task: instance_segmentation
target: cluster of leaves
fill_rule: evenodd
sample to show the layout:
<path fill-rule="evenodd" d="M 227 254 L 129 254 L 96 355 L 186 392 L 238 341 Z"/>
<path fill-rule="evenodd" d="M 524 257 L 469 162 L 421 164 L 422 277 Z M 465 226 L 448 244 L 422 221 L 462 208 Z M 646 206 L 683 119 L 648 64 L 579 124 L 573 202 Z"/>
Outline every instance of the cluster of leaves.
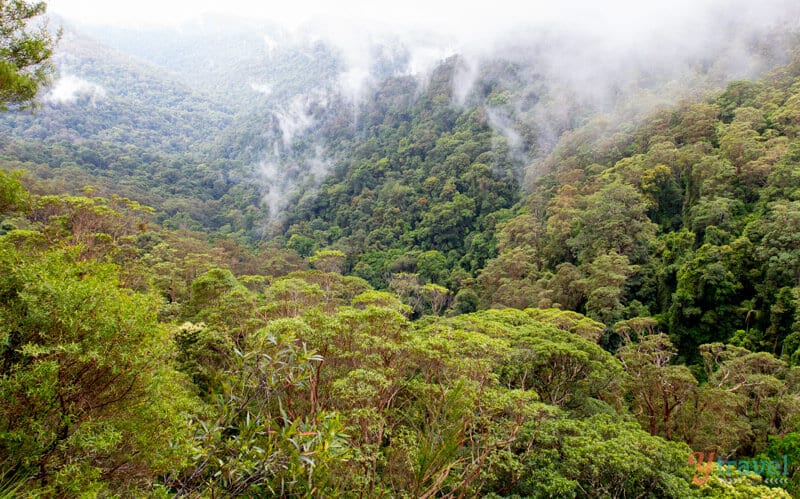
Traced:
<path fill-rule="evenodd" d="M 45 148 L 40 142 L 11 140 L 0 146 L 0 168 L 7 170 L 24 169 L 29 175 L 31 190 L 38 192 L 70 192 L 78 194 L 84 185 L 95 185 L 99 194 L 106 196 L 116 194 L 135 199 L 156 209 L 156 220 L 167 228 L 212 231 L 242 240 L 253 241 L 264 225 L 265 211 L 260 208 L 260 195 L 256 186 L 242 181 L 248 175 L 240 163 L 221 160 L 208 162 L 185 155 L 158 153 L 128 145 L 121 145 L 110 142 L 84 142 L 80 144 L 66 141 L 48 141 Z"/>
<path fill-rule="evenodd" d="M 285 272 L 301 264 L 273 248 L 269 259 L 256 257 L 229 240 L 214 247 L 194 234 L 162 231 L 152 224 L 152 209 L 122 197 L 101 198 L 87 188 L 84 196 L 60 195 L 31 195 L 23 186 L 18 173 L 0 173 L 0 216 L 2 220 L 0 304 L 0 355 L 2 359 L 0 421 L 1 491 L 27 490 L 31 493 L 59 496 L 157 493 L 155 478 L 181 468 L 192 451 L 188 446 L 193 432 L 186 419 L 202 410 L 191 391 L 191 382 L 172 365 L 179 351 L 170 329 L 158 318 L 174 316 L 176 301 L 186 300 L 198 272 L 215 265 L 229 266 L 241 272 Z"/>

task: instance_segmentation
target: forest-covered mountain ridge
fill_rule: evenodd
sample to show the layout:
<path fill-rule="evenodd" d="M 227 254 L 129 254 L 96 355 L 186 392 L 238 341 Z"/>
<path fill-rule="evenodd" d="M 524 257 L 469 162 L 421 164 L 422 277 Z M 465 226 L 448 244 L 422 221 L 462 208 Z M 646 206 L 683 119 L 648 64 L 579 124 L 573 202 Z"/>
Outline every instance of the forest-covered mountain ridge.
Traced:
<path fill-rule="evenodd" d="M 589 55 L 560 32 L 537 31 L 513 50 L 504 45 L 485 53 L 441 50 L 442 40 L 424 35 L 408 38 L 368 31 L 358 43 L 340 43 L 341 34 L 315 35 L 313 31 L 288 32 L 274 25 L 231 20 L 221 28 L 210 18 L 178 31 L 101 28 L 55 19 L 65 30 L 54 58 L 62 76 L 44 97 L 35 120 L 28 114 L 5 114 L 3 127 L 9 138 L 10 158 L 37 163 L 59 171 L 62 187 L 78 192 L 83 185 L 114 186 L 104 193 L 120 192 L 157 208 L 160 220 L 176 227 L 204 228 L 251 240 L 285 231 L 289 208 L 308 201 L 332 171 L 359 151 L 353 149 L 375 133 L 376 116 L 392 107 L 405 116 L 418 116 L 413 104 L 426 95 L 436 107 L 453 107 L 449 112 L 467 114 L 484 107 L 482 124 L 513 163 L 516 177 L 523 177 L 530 160 L 549 152 L 563 132 L 576 128 L 596 112 L 625 107 L 624 117 L 634 121 L 655 103 L 720 85 L 732 77 L 753 75 L 785 59 L 785 47 L 791 43 L 783 28 L 769 32 L 764 25 L 746 26 L 739 20 L 688 50 L 684 61 L 664 56 L 651 48 L 630 49 L 621 55 L 606 47 Z M 43 139 L 56 146 L 33 152 L 25 141 Z M 453 123 L 442 122 L 433 134 L 453 133 Z M 98 155 L 79 150 L 75 144 L 88 142 Z M 565 64 L 585 68 L 581 75 L 564 68 Z M 736 43 L 720 43 L 730 34 Z"/>

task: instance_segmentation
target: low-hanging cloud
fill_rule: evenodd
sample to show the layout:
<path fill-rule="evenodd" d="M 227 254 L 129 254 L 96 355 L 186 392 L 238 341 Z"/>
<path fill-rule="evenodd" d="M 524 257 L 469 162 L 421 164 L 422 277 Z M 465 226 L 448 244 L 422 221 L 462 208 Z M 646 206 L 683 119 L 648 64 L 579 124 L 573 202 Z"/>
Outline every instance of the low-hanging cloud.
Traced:
<path fill-rule="evenodd" d="M 250 88 L 255 91 L 261 94 L 268 96 L 273 93 L 273 89 L 271 85 L 263 83 L 254 83 L 250 82 Z"/>
<path fill-rule="evenodd" d="M 73 104 L 80 100 L 84 99 L 92 105 L 106 98 L 107 94 L 105 89 L 99 85 L 78 77 L 70 75 L 64 75 L 58 79 L 48 93 L 44 97 L 45 102 L 57 104 Z"/>
<path fill-rule="evenodd" d="M 290 148 L 295 138 L 306 131 L 316 123 L 320 114 L 325 112 L 329 104 L 328 92 L 321 90 L 316 90 L 305 94 L 297 95 L 286 105 L 279 108 L 273 113 L 277 121 L 282 143 L 285 150 Z"/>
<path fill-rule="evenodd" d="M 487 123 L 503 138 L 520 168 L 553 148 L 561 134 L 594 113 L 623 113 L 626 120 L 685 96 L 690 90 L 699 93 L 718 87 L 733 79 L 753 77 L 785 58 L 791 42 L 788 34 L 800 29 L 800 1 L 766 0 L 757 4 L 744 0 L 677 0 L 668 4 L 619 1 L 603 2 L 569 1 L 565 3 L 533 2 L 521 16 L 519 7 L 502 1 L 479 15 L 455 9 L 445 16 L 417 20 L 401 17 L 396 21 L 353 19 L 314 21 L 298 25 L 295 32 L 299 36 L 311 36 L 338 48 L 342 60 L 337 91 L 352 103 L 362 102 L 376 83 L 388 76 L 413 75 L 424 85 L 437 64 L 454 55 L 458 57 L 452 80 L 452 104 L 487 106 Z M 508 88 L 508 98 L 500 107 L 486 101 L 485 88 L 501 89 Z M 302 119 L 291 120 L 299 126 L 282 126 L 284 139 L 292 139 L 310 126 Z M 523 138 L 518 128 L 520 124 L 537 134 L 532 143 Z M 532 175 L 536 172 L 520 170 L 520 175 Z"/>
<path fill-rule="evenodd" d="M 599 112 L 622 111 L 634 116 L 680 97 L 688 89 L 709 90 L 699 85 L 719 86 L 732 79 L 750 77 L 780 61 L 791 41 L 786 35 L 800 28 L 800 3 L 796 0 L 675 0 L 668 2 L 568 0 L 557 2 L 549 0 L 497 0 L 489 4 L 476 2 L 415 0 L 387 3 L 380 2 L 303 0 L 278 4 L 241 0 L 230 0 L 223 4 L 210 0 L 169 2 L 173 18 L 216 11 L 247 12 L 250 22 L 259 17 L 283 25 L 281 35 L 264 35 L 270 56 L 289 43 L 315 57 L 311 47 L 320 42 L 336 48 L 338 77 L 272 105 L 273 132 L 260 168 L 265 184 L 265 199 L 274 218 L 298 190 L 318 186 L 331 163 L 319 138 L 312 138 L 314 152 L 294 155 L 294 141 L 314 131 L 325 111 L 341 98 L 348 103 L 347 110 L 367 101 L 372 89 L 385 77 L 414 75 L 423 87 L 437 64 L 455 55 L 458 59 L 452 78 L 451 103 L 457 106 L 479 105 L 487 107 L 487 123 L 503 138 L 521 165 L 533 154 L 544 154 L 554 146 L 562 132 L 580 124 L 580 118 Z M 92 87 L 73 85 L 53 90 L 53 99 L 69 101 Z M 266 101 L 281 92 L 262 80 L 250 82 L 250 88 Z M 507 98 L 500 103 L 486 102 L 492 92 L 498 94 L 507 89 Z M 121 8 L 113 2 L 102 2 L 93 12 Z M 520 124 L 536 133 L 535 139 L 520 133 Z M 52 6 L 65 5 L 78 0 L 53 0 Z M 90 8 L 93 0 L 80 0 Z"/>
<path fill-rule="evenodd" d="M 312 196 L 317 190 L 327 174 L 332 163 L 323 140 L 318 137 L 310 137 L 311 145 L 297 144 L 298 138 L 303 137 L 312 128 L 320 125 L 331 113 L 331 90 L 317 89 L 304 94 L 297 95 L 289 102 L 272 111 L 271 116 L 273 125 L 267 133 L 268 147 L 263 151 L 264 156 L 256 167 L 263 185 L 263 204 L 268 207 L 270 220 L 278 221 L 290 202 L 301 202 L 304 197 Z"/>
<path fill-rule="evenodd" d="M 752 77 L 785 54 L 786 47 L 775 35 L 800 28 L 800 3 L 795 0 L 766 0 L 756 3 L 745 0 L 677 0 L 666 3 L 613 0 L 606 2 L 571 0 L 557 3 L 539 0 L 523 3 L 502 0 L 478 9 L 464 3 L 411 1 L 400 6 L 364 6 L 355 17 L 338 16 L 328 13 L 296 25 L 295 33 L 310 34 L 338 48 L 343 62 L 339 83 L 341 93 L 358 102 L 379 78 L 391 75 L 375 73 L 376 47 L 393 47 L 376 51 L 382 56 L 389 52 L 405 54 L 393 60 L 393 75 L 415 75 L 423 82 L 438 63 L 455 54 L 461 59 L 453 80 L 453 102 L 457 104 L 477 103 L 469 100 L 487 65 L 500 59 L 517 66 L 517 85 L 543 81 L 547 87 L 541 89 L 542 109 L 558 103 L 606 112 L 635 94 L 643 108 L 680 97 L 660 91 L 668 82 L 682 82 L 684 87 L 707 82 L 721 84 L 730 79 Z M 566 124 L 559 123 L 550 130 L 542 125 L 543 145 L 551 144 Z M 528 119 L 552 119 L 553 110 L 528 110 Z M 425 16 L 413 15 L 425 11 Z"/>

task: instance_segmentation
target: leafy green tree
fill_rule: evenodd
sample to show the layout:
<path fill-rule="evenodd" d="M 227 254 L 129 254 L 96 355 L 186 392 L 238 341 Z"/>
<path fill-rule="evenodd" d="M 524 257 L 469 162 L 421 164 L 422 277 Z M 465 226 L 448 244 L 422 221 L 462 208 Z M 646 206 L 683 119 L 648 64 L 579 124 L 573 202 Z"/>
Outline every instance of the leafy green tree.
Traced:
<path fill-rule="evenodd" d="M 455 294 L 453 307 L 456 314 L 460 314 L 471 313 L 477 311 L 480 304 L 480 298 L 474 290 L 470 288 L 462 288 Z"/>
<path fill-rule="evenodd" d="M 309 262 L 316 268 L 328 273 L 343 273 L 346 256 L 344 252 L 336 250 L 321 250 L 314 253 L 314 255 L 309 258 Z"/>
<path fill-rule="evenodd" d="M 371 305 L 374 306 L 393 309 L 409 315 L 411 313 L 410 307 L 402 302 L 398 296 L 388 292 L 370 290 L 359 294 L 353 298 L 352 305 L 356 308 L 363 309 Z"/>
<path fill-rule="evenodd" d="M 444 311 L 448 306 L 452 298 L 450 291 L 446 288 L 432 283 L 424 284 L 421 290 L 421 293 L 431 307 L 431 311 L 433 315 L 438 315 Z"/>
<path fill-rule="evenodd" d="M 665 165 L 656 165 L 655 167 L 642 171 L 640 179 L 640 187 L 650 206 L 648 213 L 651 220 L 658 222 L 662 228 L 675 229 L 681 225 L 682 193 L 673 170 Z"/>
<path fill-rule="evenodd" d="M 704 103 L 697 103 L 692 105 L 682 113 L 681 122 L 679 129 L 682 133 L 680 138 L 682 142 L 695 142 L 705 140 L 710 142 L 714 142 L 716 137 L 716 125 L 720 112 L 719 105 Z"/>
<path fill-rule="evenodd" d="M 418 255 L 416 263 L 418 273 L 425 281 L 435 284 L 444 285 L 448 272 L 448 263 L 446 257 L 442 252 L 435 250 L 429 250 Z"/>
<path fill-rule="evenodd" d="M 624 496 L 685 498 L 693 495 L 690 484 L 693 470 L 686 464 L 690 451 L 688 446 L 649 435 L 634 423 L 623 422 L 608 414 L 599 414 L 586 419 L 557 418 L 547 419 L 542 424 L 531 424 L 522 431 L 516 448 L 520 454 L 507 480 L 508 492 L 529 497 L 619 497 Z"/>
<path fill-rule="evenodd" d="M 683 406 L 690 398 L 698 383 L 687 367 L 671 363 L 677 353 L 665 334 L 643 336 L 639 342 L 626 345 L 619 350 L 618 355 L 626 371 L 630 375 L 628 389 L 633 399 L 633 409 L 646 429 L 653 435 L 661 435 L 668 439 L 673 439 L 677 422 L 677 415 Z"/>
<path fill-rule="evenodd" d="M 55 70 L 50 60 L 56 40 L 47 29 L 46 24 L 35 26 L 35 20 L 45 13 L 46 3 L 42 1 L 34 1 L 15 0 L 4 2 L 0 5 L 0 109 L 5 110 L 10 106 L 24 106 L 35 98 L 41 86 L 48 83 Z"/>
<path fill-rule="evenodd" d="M 322 358 L 298 344 L 290 334 L 282 334 L 275 330 L 263 330 L 249 338 L 244 351 L 237 351 L 233 369 L 227 374 L 210 419 L 199 419 L 194 426 L 195 433 L 191 442 L 191 458 L 186 468 L 174 468 L 165 481 L 180 496 L 203 494 L 294 496 L 308 496 L 318 489 L 334 493 L 338 489 L 333 474 L 346 456 L 347 442 L 336 414 L 320 414 L 303 417 L 296 416 L 292 409 L 301 403 L 298 394 L 308 381 L 313 371 L 313 364 L 321 362 Z"/>
<path fill-rule="evenodd" d="M 734 165 L 737 175 L 741 175 L 743 168 L 749 163 L 763 156 L 765 152 L 765 147 L 758 132 L 752 128 L 750 124 L 746 122 L 735 122 L 725 128 L 720 139 L 720 150 L 724 156 Z"/>
<path fill-rule="evenodd" d="M 197 388 L 198 394 L 207 399 L 220 388 L 220 384 L 223 372 L 231 367 L 235 349 L 235 345 L 229 336 L 209 328 L 203 323 L 194 324 L 187 322 L 175 328 L 174 338 L 178 351 L 176 358 L 177 368 L 188 375 Z"/>
<path fill-rule="evenodd" d="M 39 256 L 20 254 L 0 239 L 0 296 L 0 330 L 2 363 L 0 377 L 0 463 L 17 470 L 24 470 L 48 488 L 48 495 L 73 495 L 85 490 L 122 491 L 140 481 L 175 468 L 183 460 L 184 415 L 193 405 L 179 376 L 168 366 L 172 350 L 166 331 L 156 323 L 157 297 L 138 293 L 120 287 L 118 267 L 75 259 L 76 250 L 55 250 Z"/>
<path fill-rule="evenodd" d="M 556 265 L 563 262 L 574 263 L 574 253 L 568 241 L 572 235 L 575 221 L 579 214 L 578 206 L 579 194 L 578 190 L 574 185 L 567 183 L 559 188 L 556 194 L 549 202 L 547 208 L 548 215 L 547 219 L 546 232 L 548 243 L 545 248 L 551 265 Z"/>
<path fill-rule="evenodd" d="M 236 287 L 241 285 L 230 270 L 217 268 L 212 268 L 192 282 L 191 289 L 190 308 L 197 313 L 204 309 L 211 309 L 220 305 L 223 295 Z"/>
<path fill-rule="evenodd" d="M 278 280 L 271 285 L 265 292 L 268 301 L 267 308 L 267 315 L 281 317 L 292 317 L 300 315 L 309 308 L 320 304 L 324 299 L 324 295 L 323 291 L 318 284 L 314 284 L 302 279 L 291 277 L 287 277 Z"/>
<path fill-rule="evenodd" d="M 781 436 L 794 430 L 794 422 L 800 413 L 800 402 L 794 394 L 797 389 L 797 380 L 785 363 L 766 352 L 751 352 L 747 349 L 715 343 L 701 346 L 701 351 L 705 367 L 708 373 L 708 385 L 735 395 L 739 403 L 736 409 L 736 414 L 748 422 L 749 428 L 745 431 L 739 433 L 736 445 L 745 455 L 754 455 L 764 452 L 767 448 L 770 437 Z"/>
<path fill-rule="evenodd" d="M 537 271 L 542 269 L 544 262 L 545 224 L 547 220 L 543 212 L 539 211 L 529 214 L 524 214 L 516 217 L 506 223 L 498 235 L 498 251 L 503 252 L 519 247 L 523 247 L 529 260 Z"/>
<path fill-rule="evenodd" d="M 736 228 L 735 224 L 737 216 L 741 214 L 744 208 L 743 204 L 740 200 L 723 197 L 716 197 L 712 198 L 702 198 L 698 203 L 691 207 L 689 214 L 692 229 L 702 240 L 705 236 L 707 231 L 712 232 L 711 228 L 720 229 L 728 234 L 734 231 Z M 705 241 L 713 244 L 728 243 L 730 236 L 726 236 L 726 240 L 720 241 Z M 715 231 L 712 233 L 719 233 L 719 231 Z"/>
<path fill-rule="evenodd" d="M 525 309 L 526 314 L 538 321 L 553 325 L 562 330 L 577 334 L 583 338 L 594 342 L 598 342 L 606 328 L 605 325 L 581 314 L 568 310 L 562 310 L 561 309 Z"/>
<path fill-rule="evenodd" d="M 539 302 L 536 306 L 543 307 L 555 307 L 574 311 L 579 310 L 585 299 L 586 288 L 583 284 L 584 277 L 578 267 L 568 262 L 564 262 L 557 266 L 554 274 L 550 275 L 546 274 L 537 281 L 537 285 L 541 285 L 543 289 L 539 294 Z"/>
<path fill-rule="evenodd" d="M 705 244 L 697 250 L 692 259 L 683 264 L 677 274 L 677 285 L 670 310 L 670 330 L 680 351 L 691 355 L 699 345 L 720 341 L 726 341 L 744 322 L 743 314 L 737 312 L 742 285 L 737 262 L 739 256 L 732 246 L 717 246 Z"/>
<path fill-rule="evenodd" d="M 454 196 L 452 200 L 434 205 L 426 212 L 420 223 L 420 242 L 425 246 L 443 251 L 447 251 L 460 246 L 464 238 L 468 234 L 476 216 L 474 200 L 459 193 Z"/>
<path fill-rule="evenodd" d="M 317 245 L 317 243 L 312 239 L 306 236 L 299 234 L 292 234 L 286 246 L 286 247 L 295 251 L 300 255 L 305 257 L 311 255 Z"/>
<path fill-rule="evenodd" d="M 505 252 L 496 258 L 489 261 L 485 268 L 480 271 L 477 281 L 484 296 L 484 304 L 492 306 L 510 306 L 518 308 L 524 308 L 536 304 L 534 293 L 530 292 L 533 284 L 531 278 L 535 276 L 535 267 L 530 258 L 531 255 L 522 248 L 518 247 Z"/>
<path fill-rule="evenodd" d="M 599 256 L 586 266 L 587 277 L 581 282 L 587 294 L 586 309 L 587 316 L 607 324 L 612 324 L 621 318 L 621 314 L 623 309 L 622 298 L 624 294 L 626 280 L 638 270 L 636 266 L 630 265 L 627 257 L 619 254 L 612 250 L 610 253 Z"/>
<path fill-rule="evenodd" d="M 800 201 L 787 202 L 783 201 L 771 204 L 768 211 L 763 218 L 753 222 L 748 226 L 747 230 L 752 240 L 758 244 L 756 251 L 759 258 L 764 263 L 767 277 L 772 285 L 777 287 L 786 286 L 796 287 L 800 286 L 800 234 Z"/>
<path fill-rule="evenodd" d="M 797 124 L 800 119 L 800 95 L 792 95 L 777 112 L 773 114 L 772 119 L 775 123 L 777 128 L 790 138 L 795 138 L 800 134 L 800 130 Z"/>
<path fill-rule="evenodd" d="M 505 383 L 516 388 L 534 390 L 544 402 L 562 407 L 579 408 L 589 400 L 608 396 L 610 401 L 622 375 L 620 366 L 615 359 L 596 344 L 573 333 L 557 329 L 552 326 L 531 321 L 529 325 L 519 328 L 512 343 L 513 349 L 511 357 L 500 371 Z"/>
<path fill-rule="evenodd" d="M 632 185 L 622 182 L 614 182 L 600 188 L 597 192 L 585 198 L 586 207 L 579 212 L 574 235 L 567 243 L 573 248 L 581 261 L 588 262 L 599 256 L 612 250 L 621 255 L 627 256 L 633 262 L 640 261 L 645 258 L 656 232 L 656 227 L 647 216 L 647 207 L 643 196 Z"/>
<path fill-rule="evenodd" d="M 17 210 L 23 208 L 23 204 L 28 197 L 28 193 L 19 180 L 21 174 L 19 173 L 0 171 L 0 215 L 8 211 Z"/>

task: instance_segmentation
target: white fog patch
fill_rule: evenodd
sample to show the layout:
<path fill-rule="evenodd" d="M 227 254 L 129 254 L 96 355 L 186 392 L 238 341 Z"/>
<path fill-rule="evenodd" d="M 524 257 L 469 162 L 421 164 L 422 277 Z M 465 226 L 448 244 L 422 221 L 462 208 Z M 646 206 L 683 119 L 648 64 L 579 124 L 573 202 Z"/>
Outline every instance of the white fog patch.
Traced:
<path fill-rule="evenodd" d="M 72 104 L 83 98 L 87 98 L 89 102 L 93 105 L 106 98 L 107 94 L 105 89 L 99 85 L 78 77 L 70 75 L 65 75 L 58 79 L 50 91 L 46 94 L 44 99 L 46 102 L 58 104 Z"/>
<path fill-rule="evenodd" d="M 312 200 L 327 175 L 332 163 L 323 147 L 317 144 L 311 157 L 288 158 L 273 154 L 258 165 L 264 184 L 263 204 L 268 207 L 270 220 L 276 221 L 291 203 L 302 203 Z"/>
<path fill-rule="evenodd" d="M 215 10 L 246 12 L 250 21 L 259 18 L 280 23 L 287 30 L 267 35 L 257 29 L 270 60 L 286 47 L 299 51 L 313 65 L 318 42 L 334 48 L 337 57 L 335 85 L 327 81 L 315 84 L 326 89 L 286 98 L 273 109 L 265 158 L 258 164 L 265 183 L 265 199 L 274 220 L 288 204 L 311 197 L 331 166 L 315 128 L 341 99 L 355 109 L 368 99 L 374 86 L 387 76 L 414 76 L 423 90 L 440 61 L 457 56 L 450 89 L 452 104 L 485 106 L 488 125 L 497 133 L 496 148 L 506 148 L 517 162 L 527 163 L 525 148 L 538 140 L 536 154 L 546 153 L 565 131 L 581 124 L 579 118 L 625 106 L 630 117 L 679 98 L 681 89 L 707 83 L 721 85 L 731 79 L 755 76 L 763 68 L 762 52 L 777 51 L 780 43 L 771 44 L 766 35 L 800 27 L 800 3 L 796 0 L 674 0 L 668 2 L 564 0 L 556 3 L 549 0 L 497 0 L 488 8 L 483 4 L 457 1 L 408 0 L 404 2 L 304 1 L 278 4 L 241 0 L 225 2 L 176 0 L 167 6 L 174 15 Z M 73 102 L 82 95 L 103 97 L 103 88 L 69 76 L 47 96 L 54 102 Z M 123 7 L 124 3 L 93 0 L 53 0 L 53 5 L 72 3 L 85 7 L 85 15 Z M 252 90 L 268 96 L 274 89 L 256 76 L 249 84 Z M 150 19 L 152 10 L 132 3 L 122 19 L 138 12 Z"/>
<path fill-rule="evenodd" d="M 295 138 L 313 126 L 316 120 L 317 113 L 322 113 L 327 109 L 329 102 L 329 97 L 326 91 L 315 91 L 307 94 L 302 94 L 295 97 L 286 105 L 277 110 L 273 113 L 278 122 L 278 127 L 281 133 L 281 140 L 284 149 L 288 149 L 292 144 Z"/>
<path fill-rule="evenodd" d="M 454 47 L 450 46 L 440 47 L 428 45 L 424 46 L 411 48 L 411 55 L 404 73 L 412 76 L 429 75 L 435 68 L 435 67 L 445 60 L 459 53 Z"/>
<path fill-rule="evenodd" d="M 273 222 L 278 220 L 290 203 L 307 202 L 315 196 L 318 189 L 328 173 L 332 162 L 320 138 L 307 134 L 311 129 L 319 124 L 331 110 L 333 98 L 330 90 L 317 89 L 311 92 L 295 96 L 291 101 L 272 112 L 273 129 L 267 134 L 272 146 L 266 149 L 264 159 L 259 163 L 257 168 L 263 183 L 263 194 L 262 203 L 269 208 L 269 217 Z M 313 141 L 310 145 L 296 142 L 297 137 L 309 137 Z"/>
<path fill-rule="evenodd" d="M 721 86 L 731 79 L 755 76 L 767 60 L 752 43 L 774 30 L 798 26 L 800 4 L 779 0 L 767 0 L 756 7 L 745 0 L 678 0 L 666 6 L 613 0 L 601 5 L 589 2 L 569 1 L 559 5 L 536 1 L 521 13 L 519 8 L 473 16 L 474 24 L 452 15 L 442 17 L 442 25 L 326 18 L 297 26 L 295 36 L 311 44 L 320 41 L 336 48 L 340 66 L 335 88 L 329 88 L 331 102 L 339 96 L 357 108 L 379 81 L 388 76 L 414 76 L 422 92 L 439 63 L 457 56 L 451 82 L 451 98 L 453 105 L 485 105 L 487 122 L 499 137 L 492 146 L 507 153 L 522 169 L 530 169 L 531 159 L 554 148 L 562 133 L 579 125 L 582 119 L 595 113 L 625 112 L 626 118 L 638 118 L 657 106 L 676 101 L 688 89 L 704 84 Z M 329 163 L 304 161 L 301 168 L 318 169 L 307 178 L 293 176 L 271 166 L 269 203 L 273 218 L 291 192 L 312 196 L 316 190 L 300 191 L 302 187 L 316 184 L 307 179 L 323 176 Z M 312 131 L 315 120 L 305 97 L 293 101 L 276 113 L 284 150 L 300 135 Z"/>
<path fill-rule="evenodd" d="M 264 95 L 268 96 L 272 94 L 273 90 L 272 86 L 268 84 L 250 83 L 250 88 L 255 91 Z"/>
<path fill-rule="evenodd" d="M 723 86 L 730 80 L 756 77 L 771 65 L 786 59 L 785 45 L 769 36 L 800 29 L 800 3 L 783 0 L 766 0 L 756 6 L 744 0 L 677 1 L 669 4 L 611 2 L 600 5 L 574 1 L 541 10 L 541 17 L 522 17 L 504 33 L 490 29 L 462 38 L 451 87 L 453 104 L 481 104 L 487 93 L 507 89 L 510 100 L 503 107 L 504 115 L 489 113 L 487 123 L 506 139 L 513 152 L 513 125 L 523 123 L 535 131 L 539 154 L 546 153 L 554 146 L 563 132 L 579 124 L 575 119 L 597 113 L 611 113 L 612 123 L 636 120 L 655 108 Z M 503 64 L 511 71 L 504 73 L 496 69 Z"/>
<path fill-rule="evenodd" d="M 279 42 L 270 36 L 264 34 L 262 38 L 267 48 L 268 53 L 271 54 L 279 47 Z"/>
<path fill-rule="evenodd" d="M 258 167 L 264 181 L 264 193 L 262 203 L 268 207 L 269 211 L 269 216 L 274 219 L 283 209 L 286 196 L 287 185 L 285 181 L 284 173 L 285 167 L 272 159 L 269 159 L 262 162 Z"/>
<path fill-rule="evenodd" d="M 521 150 L 523 143 L 522 137 L 514 128 L 513 120 L 505 113 L 502 110 L 493 108 L 487 108 L 487 114 L 488 122 L 493 129 L 501 134 L 505 138 L 508 145 L 512 150 Z"/>
<path fill-rule="evenodd" d="M 338 81 L 343 96 L 347 98 L 350 102 L 355 103 L 360 102 L 364 94 L 365 89 L 368 84 L 372 82 L 372 78 L 368 68 L 355 66 L 345 71 L 339 76 Z"/>
<path fill-rule="evenodd" d="M 471 58 L 461 57 L 454 73 L 452 84 L 452 95 L 454 103 L 461 105 L 465 104 L 469 95 L 478 79 L 479 73 L 479 62 Z"/>

